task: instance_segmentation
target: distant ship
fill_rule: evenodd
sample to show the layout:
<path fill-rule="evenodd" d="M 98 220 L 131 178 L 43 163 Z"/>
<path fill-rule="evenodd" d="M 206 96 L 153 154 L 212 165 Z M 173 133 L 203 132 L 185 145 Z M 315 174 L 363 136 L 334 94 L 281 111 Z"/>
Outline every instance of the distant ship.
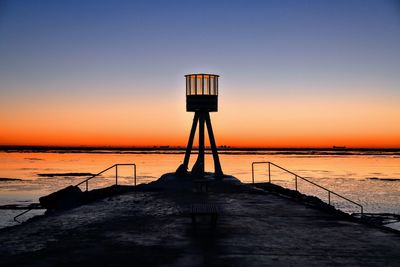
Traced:
<path fill-rule="evenodd" d="M 346 146 L 335 146 L 334 144 L 333 149 L 346 149 Z"/>
<path fill-rule="evenodd" d="M 165 145 L 163 146 L 153 146 L 153 148 L 158 149 L 168 149 L 171 147 L 169 145 Z"/>

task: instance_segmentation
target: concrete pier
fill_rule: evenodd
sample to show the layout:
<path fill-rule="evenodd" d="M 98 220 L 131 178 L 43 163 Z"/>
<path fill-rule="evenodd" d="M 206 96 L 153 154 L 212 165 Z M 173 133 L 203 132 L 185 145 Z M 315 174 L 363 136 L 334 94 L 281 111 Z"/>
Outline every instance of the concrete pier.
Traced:
<path fill-rule="evenodd" d="M 227 190 L 213 190 L 206 194 L 187 192 L 135 192 L 113 197 L 50 216 L 45 216 L 19 226 L 0 231 L 0 262 L 2 266 L 86 266 L 90 265 L 107 266 L 115 266 L 126 264 L 137 266 L 315 266 L 400 266 L 400 234 L 341 219 L 319 210 L 276 195 L 253 189 L 243 185 L 231 187 Z M 221 213 L 215 228 L 209 227 L 205 221 L 203 225 L 194 227 L 187 210 L 192 203 L 214 203 L 220 207 Z"/>

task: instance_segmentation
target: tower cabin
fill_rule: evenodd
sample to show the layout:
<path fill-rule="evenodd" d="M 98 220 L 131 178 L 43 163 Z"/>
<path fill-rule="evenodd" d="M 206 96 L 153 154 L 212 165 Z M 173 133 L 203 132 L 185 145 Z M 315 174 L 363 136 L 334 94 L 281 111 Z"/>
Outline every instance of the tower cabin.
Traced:
<path fill-rule="evenodd" d="M 207 112 L 218 112 L 218 79 L 219 75 L 211 74 L 189 74 L 185 75 L 186 79 L 186 108 L 188 112 L 204 111 Z"/>

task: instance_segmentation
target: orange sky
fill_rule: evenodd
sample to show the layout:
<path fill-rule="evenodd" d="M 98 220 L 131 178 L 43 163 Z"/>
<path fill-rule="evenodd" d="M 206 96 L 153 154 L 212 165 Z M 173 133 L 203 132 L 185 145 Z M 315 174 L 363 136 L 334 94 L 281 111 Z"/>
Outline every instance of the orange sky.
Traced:
<path fill-rule="evenodd" d="M 314 99 L 309 96 L 288 100 L 284 98 L 263 98 L 239 96 L 220 96 L 219 112 L 211 114 L 217 145 L 227 145 L 237 147 L 332 147 L 333 145 L 351 147 L 400 147 L 400 112 L 397 103 L 389 101 L 382 102 L 377 99 L 349 99 L 345 100 L 337 98 L 323 99 Z M 91 146 L 147 146 L 160 145 L 181 146 L 186 144 L 192 120 L 193 114 L 185 112 L 185 96 L 181 95 L 154 100 L 150 97 L 144 97 L 139 101 L 117 97 L 108 100 L 92 99 L 92 101 L 64 98 L 48 100 L 25 101 L 3 105 L 0 109 L 2 115 L 0 137 L 1 145 L 49 145 L 72 146 L 78 145 Z"/>

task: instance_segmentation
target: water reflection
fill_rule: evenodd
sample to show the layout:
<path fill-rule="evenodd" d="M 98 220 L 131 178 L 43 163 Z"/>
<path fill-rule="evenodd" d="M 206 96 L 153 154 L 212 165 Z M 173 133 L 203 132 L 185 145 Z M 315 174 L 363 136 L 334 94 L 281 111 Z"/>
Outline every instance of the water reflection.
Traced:
<path fill-rule="evenodd" d="M 400 158 L 392 155 L 319 155 L 261 154 L 257 153 L 247 154 L 222 154 L 220 158 L 224 173 L 233 175 L 245 182 L 251 182 L 251 162 L 256 161 L 271 161 L 336 192 L 364 205 L 367 212 L 383 212 L 400 213 L 400 181 L 394 181 L 386 179 L 400 179 Z M 93 153 L 8 153 L 0 152 L 0 178 L 19 178 L 22 181 L 0 181 L 0 205 L 16 203 L 17 201 L 38 202 L 38 198 L 72 184 L 82 181 L 86 177 L 61 175 L 67 173 L 96 173 L 116 163 L 136 163 L 137 167 L 138 183 L 146 183 L 156 179 L 166 172 L 174 172 L 184 159 L 182 154 L 171 153 L 165 154 Z M 277 170 L 271 170 L 273 182 L 294 189 L 294 176 Z M 115 171 L 111 170 L 100 177 L 89 182 L 90 189 L 110 185 L 115 182 Z M 318 196 L 323 200 L 327 200 L 327 193 L 299 180 L 298 186 L 301 192 Z M 128 167 L 118 168 L 119 184 L 133 184 L 132 169 Z M 268 181 L 266 167 L 258 167 L 255 174 L 256 181 Z M 212 155 L 206 155 L 206 171 L 213 171 Z M 339 206 L 348 205 L 332 196 L 331 200 Z M 39 174 L 61 174 L 54 176 L 39 176 Z M 194 164 L 195 157 L 191 158 L 190 167 Z"/>

